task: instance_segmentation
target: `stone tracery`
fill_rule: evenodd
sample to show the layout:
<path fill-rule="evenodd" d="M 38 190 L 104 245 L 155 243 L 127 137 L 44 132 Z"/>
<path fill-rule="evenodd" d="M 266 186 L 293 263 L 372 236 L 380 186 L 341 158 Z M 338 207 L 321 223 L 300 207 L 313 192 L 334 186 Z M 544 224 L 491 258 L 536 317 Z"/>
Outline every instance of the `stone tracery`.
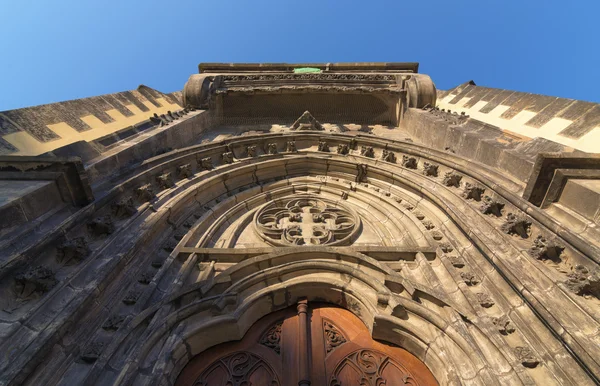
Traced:
<path fill-rule="evenodd" d="M 361 221 L 355 212 L 335 204 L 328 200 L 309 195 L 300 196 L 274 201 L 266 205 L 255 214 L 255 224 L 257 233 L 267 242 L 276 245 L 349 245 L 360 228 Z"/>

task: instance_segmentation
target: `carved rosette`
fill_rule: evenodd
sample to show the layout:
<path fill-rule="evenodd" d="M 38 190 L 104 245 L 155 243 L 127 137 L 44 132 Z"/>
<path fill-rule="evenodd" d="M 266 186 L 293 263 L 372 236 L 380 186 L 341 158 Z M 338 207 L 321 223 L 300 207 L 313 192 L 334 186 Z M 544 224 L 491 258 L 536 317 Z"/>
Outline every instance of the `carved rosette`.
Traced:
<path fill-rule="evenodd" d="M 361 220 L 354 211 L 330 200 L 310 195 L 298 195 L 270 202 L 257 211 L 254 218 L 255 230 L 261 238 L 272 245 L 285 246 L 318 245 L 328 245 L 333 246 L 350 245 L 360 229 Z"/>
<path fill-rule="evenodd" d="M 278 354 L 280 354 L 281 348 L 281 337 L 282 327 L 283 321 L 279 321 L 270 327 L 260 339 L 259 343 L 274 350 Z"/>
<path fill-rule="evenodd" d="M 338 328 L 334 324 L 327 320 L 323 320 L 323 325 L 324 337 L 326 349 L 327 354 L 328 354 L 335 349 L 341 345 L 347 342 L 347 340 Z"/>

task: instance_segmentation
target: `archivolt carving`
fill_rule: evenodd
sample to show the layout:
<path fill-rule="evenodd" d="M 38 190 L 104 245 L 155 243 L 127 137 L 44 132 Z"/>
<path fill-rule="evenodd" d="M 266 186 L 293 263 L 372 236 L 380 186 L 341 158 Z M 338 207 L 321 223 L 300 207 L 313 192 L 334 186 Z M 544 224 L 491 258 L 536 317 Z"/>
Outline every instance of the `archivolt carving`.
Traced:
<path fill-rule="evenodd" d="M 281 200 L 274 201 L 266 205 L 255 214 L 255 228 L 259 236 L 270 244 L 286 246 L 311 245 L 349 245 L 354 239 L 360 228 L 360 218 L 356 213 L 348 208 L 340 207 L 329 200 L 308 195 L 300 195 Z"/>

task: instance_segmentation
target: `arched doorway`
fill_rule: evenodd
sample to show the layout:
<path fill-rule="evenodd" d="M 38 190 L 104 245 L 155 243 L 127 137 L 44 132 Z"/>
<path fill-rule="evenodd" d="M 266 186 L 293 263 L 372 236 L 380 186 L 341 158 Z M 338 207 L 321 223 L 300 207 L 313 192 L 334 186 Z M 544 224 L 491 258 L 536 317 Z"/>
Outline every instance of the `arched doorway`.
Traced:
<path fill-rule="evenodd" d="M 438 384 L 429 370 L 421 361 L 404 349 L 381 342 L 373 340 L 369 331 L 360 319 L 347 310 L 327 304 L 301 302 L 297 306 L 270 314 L 257 321 L 240 341 L 230 342 L 213 347 L 194 357 L 182 371 L 176 382 L 176 386 L 276 386 L 311 385 L 346 386 L 354 385 L 377 386 L 416 385 L 425 386 Z"/>

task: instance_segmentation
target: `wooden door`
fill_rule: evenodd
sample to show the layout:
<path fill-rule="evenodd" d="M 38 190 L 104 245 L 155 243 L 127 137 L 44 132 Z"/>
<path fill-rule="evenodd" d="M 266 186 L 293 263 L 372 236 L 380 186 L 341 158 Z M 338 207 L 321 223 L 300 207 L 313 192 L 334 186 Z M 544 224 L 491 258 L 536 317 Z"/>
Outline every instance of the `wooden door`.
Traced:
<path fill-rule="evenodd" d="M 300 302 L 298 307 L 271 314 L 258 321 L 247 333 L 241 341 L 225 343 L 214 347 L 194 357 L 181 373 L 175 385 L 182 386 L 294 386 L 300 385 L 325 386 L 379 386 L 418 385 L 423 386 L 438 385 L 433 376 L 422 362 L 404 349 L 373 340 L 365 325 L 349 311 L 328 305 Z"/>

